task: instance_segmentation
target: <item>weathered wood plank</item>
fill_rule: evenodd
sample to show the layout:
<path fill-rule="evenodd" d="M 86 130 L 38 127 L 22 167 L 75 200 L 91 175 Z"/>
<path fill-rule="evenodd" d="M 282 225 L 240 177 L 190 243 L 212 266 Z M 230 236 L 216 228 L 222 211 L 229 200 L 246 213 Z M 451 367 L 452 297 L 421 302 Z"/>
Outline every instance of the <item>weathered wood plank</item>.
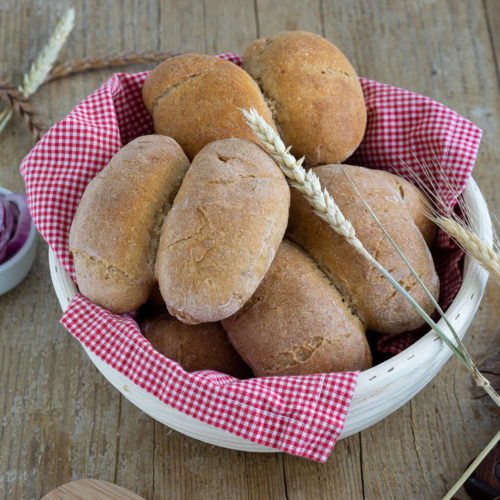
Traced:
<path fill-rule="evenodd" d="M 187 500 L 225 498 L 248 500 L 248 483 L 246 475 L 245 453 L 220 448 L 188 438 L 176 432 L 156 424 L 154 493 L 156 498 L 168 498 L 172 500 Z"/>
<path fill-rule="evenodd" d="M 477 123 L 485 132 L 474 175 L 481 186 L 493 213 L 498 213 L 500 202 L 496 187 L 500 154 L 496 139 L 499 132 L 499 96 L 491 46 L 481 2 L 408 2 L 378 0 L 371 2 L 325 3 L 325 34 L 348 54 L 360 75 L 386 82 L 430 96 L 446 104 Z M 463 367 L 453 359 L 431 384 L 408 404 L 380 423 L 361 434 L 364 486 L 367 498 L 439 498 L 454 483 L 468 463 L 490 438 L 498 421 L 498 413 L 485 398 L 474 401 L 470 378 Z M 489 287 L 483 304 L 468 334 L 466 344 L 478 362 L 500 343 L 498 327 L 498 287 Z"/>
<path fill-rule="evenodd" d="M 290 456 L 284 456 L 285 475 L 288 499 L 306 500 L 312 498 L 320 500 L 326 500 L 334 498 L 344 499 L 359 499 L 363 497 L 362 471 L 360 467 L 361 455 L 359 434 L 346 439 L 338 441 L 329 459 L 325 465 Z"/>
<path fill-rule="evenodd" d="M 495 58 L 495 67 L 498 83 L 500 87 L 500 2 L 493 0 L 485 0 L 484 3 L 485 13 L 487 21 L 488 32 L 492 45 Z"/>
<path fill-rule="evenodd" d="M 48 272 L 46 247 L 39 239 L 38 251 L 34 267 L 27 279 L 16 289 L 0 298 L 0 322 L 2 381 L 2 416 L 0 462 L 0 492 L 7 498 L 40 498 L 44 492 L 71 478 L 75 455 L 81 455 L 78 461 L 80 474 L 100 473 L 112 479 L 114 471 L 114 446 L 106 444 L 112 433 L 116 431 L 116 418 L 110 416 L 109 407 L 119 402 L 119 396 L 106 385 L 94 387 L 95 369 L 91 366 L 76 342 L 69 337 L 58 324 L 60 312 L 51 288 Z M 46 40 L 46 36 L 54 27 L 62 9 L 47 8 L 34 23 L 33 12 L 40 8 L 29 2 L 13 2 L 2 11 L 0 19 L 1 31 L 5 37 L 1 47 L 2 77 L 18 83 L 30 62 Z M 32 145 L 31 139 L 17 120 L 13 120 L 2 136 L 2 167 L 0 175 L 0 184 L 14 190 L 22 190 L 22 180 L 18 172 L 19 161 Z M 23 63 L 19 65 L 19 52 L 24 56 Z M 48 107 L 55 101 L 48 98 L 46 103 Z"/>
<path fill-rule="evenodd" d="M 120 407 L 120 416 L 117 439 L 118 444 L 115 477 L 115 483 L 130 490 L 147 499 L 154 498 L 154 473 L 155 421 L 140 410 L 126 399 L 122 397 Z"/>
<path fill-rule="evenodd" d="M 322 35 L 323 29 L 323 25 L 321 8 L 321 4 L 319 0 L 307 1 L 300 2 L 293 0 L 284 0 L 279 2 L 275 2 L 271 0 L 257 0 L 256 2 L 260 34 L 261 37 L 269 36 L 281 31 L 292 30 L 304 30 L 317 33 Z"/>
<path fill-rule="evenodd" d="M 198 52 L 207 53 L 207 47 L 204 16 L 205 6 L 204 2 L 199 2 L 192 0 L 177 2 L 174 0 L 167 0 L 160 3 L 159 14 L 160 26 L 159 24 L 160 44 L 160 49 L 169 51 L 180 52 Z"/>
<path fill-rule="evenodd" d="M 257 36 L 256 16 L 253 3 L 248 1 L 243 1 L 225 2 L 223 9 L 219 0 L 207 0 L 205 3 L 205 9 L 204 13 L 206 36 L 206 45 L 205 49 L 207 54 L 216 54 L 226 52 L 234 52 L 242 54 L 246 46 L 250 44 Z"/>
<path fill-rule="evenodd" d="M 291 497 L 287 495 L 287 488 L 285 482 L 283 463 L 283 454 L 268 454 L 246 453 L 245 457 L 247 480 L 248 496 L 249 500 L 259 500 L 265 498 L 270 498 L 278 500 L 285 499 L 289 500 Z"/>

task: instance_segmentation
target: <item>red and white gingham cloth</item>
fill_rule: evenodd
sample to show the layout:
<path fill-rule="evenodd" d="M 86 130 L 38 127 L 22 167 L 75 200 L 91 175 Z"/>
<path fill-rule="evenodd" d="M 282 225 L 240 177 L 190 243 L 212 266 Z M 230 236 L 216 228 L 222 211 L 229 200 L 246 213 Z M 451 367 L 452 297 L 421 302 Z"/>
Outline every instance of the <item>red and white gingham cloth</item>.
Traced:
<path fill-rule="evenodd" d="M 61 320 L 72 335 L 104 361 L 165 403 L 189 415 L 218 428 L 227 430 L 250 441 L 318 461 L 326 461 L 342 429 L 356 384 L 358 372 L 303 376 L 258 378 L 242 381 L 211 371 L 186 373 L 179 364 L 157 353 L 142 335 L 133 319 L 112 314 L 76 294 Z M 68 236 L 74 213 L 86 186 L 122 146 L 137 136 L 152 133 L 153 123 L 142 102 L 141 91 L 147 72 L 134 74 L 116 74 L 72 111 L 64 120 L 52 127 L 21 164 L 21 172 L 25 179 L 30 210 L 37 227 L 64 266 L 74 278 L 72 259 L 68 249 Z M 436 157 L 445 172 L 453 171 L 463 190 L 471 173 L 482 133 L 476 126 L 446 107 L 428 98 L 377 82 L 361 79 L 368 110 L 368 124 L 365 138 L 350 163 L 379 168 L 401 170 L 401 160 L 418 175 L 422 174 L 419 161 L 432 166 Z M 442 304 L 450 303 L 460 284 L 461 277 L 458 261 L 462 255 L 441 234 L 437 262 L 443 289 Z M 398 352 L 413 339 L 414 334 L 382 339 L 379 347 L 387 352 Z M 226 54 L 219 56 L 238 64 L 242 63 L 238 55 Z"/>

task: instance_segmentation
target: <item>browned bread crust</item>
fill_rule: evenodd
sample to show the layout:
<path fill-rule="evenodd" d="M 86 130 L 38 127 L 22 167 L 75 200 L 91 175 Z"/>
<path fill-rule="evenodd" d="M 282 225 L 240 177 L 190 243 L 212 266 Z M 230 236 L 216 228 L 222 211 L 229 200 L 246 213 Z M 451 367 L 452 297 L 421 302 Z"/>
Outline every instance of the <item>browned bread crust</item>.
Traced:
<path fill-rule="evenodd" d="M 117 313 L 124 313 L 135 309 L 146 301 L 154 283 L 154 263 L 161 225 L 189 166 L 189 161 L 178 144 L 173 139 L 162 136 L 142 136 L 131 142 L 120 150 L 103 170 L 88 184 L 75 215 L 70 232 L 70 250 L 73 256 L 78 285 L 81 293 L 97 304 Z"/>
<path fill-rule="evenodd" d="M 281 241 L 287 224 L 290 194 L 286 180 L 270 156 L 254 143 L 240 139 L 227 139 L 206 145 L 194 159 L 163 226 L 157 255 L 156 272 L 161 291 L 170 313 L 182 321 L 191 324 L 218 321 L 236 312 L 254 292 L 267 270 Z"/>
<path fill-rule="evenodd" d="M 276 124 L 285 143 L 293 146 L 292 151 L 297 157 L 306 156 L 306 164 L 333 163 L 342 161 L 353 153 L 363 138 L 366 124 L 366 109 L 362 90 L 355 71 L 345 56 L 337 47 L 321 36 L 303 31 L 288 31 L 266 38 L 257 39 L 245 51 L 243 58 L 243 66 L 258 83 L 271 110 Z"/>
<path fill-rule="evenodd" d="M 228 374 L 240 378 L 246 378 L 252 376 L 251 371 L 231 345 L 220 323 L 206 323 L 195 325 L 186 325 L 163 311 L 141 322 L 140 327 L 143 334 L 157 351 L 170 359 L 177 361 L 186 371 L 213 370 Z"/>
<path fill-rule="evenodd" d="M 257 376 L 294 375 L 366 369 L 371 366 L 371 355 L 362 324 L 349 310 L 339 293 L 311 258 L 302 249 L 284 239 L 267 274 L 255 293 L 240 311 L 222 322 L 232 344 Z"/>
<path fill-rule="evenodd" d="M 306 250 L 325 272 L 349 303 L 354 312 L 359 316 L 367 328 L 384 333 L 394 334 L 417 328 L 423 324 L 423 320 L 400 293 L 362 256 L 341 236 L 334 232 L 327 223 L 314 214 L 312 208 L 299 192 L 292 188 L 290 216 L 287 236 Z M 421 232 L 414 222 L 416 202 L 415 194 L 408 194 L 417 189 L 410 184 L 401 182 L 399 178 L 388 181 L 389 176 L 396 177 L 385 172 L 347 165 L 342 165 L 391 236 L 437 300 L 439 293 L 439 282 L 431 255 Z M 433 305 L 395 250 L 362 204 L 339 165 L 326 165 L 313 168 L 322 184 L 334 198 L 347 219 L 351 221 L 358 237 L 372 256 L 376 258 L 429 314 L 434 310 Z"/>
<path fill-rule="evenodd" d="M 424 238 L 428 247 L 432 247 L 436 238 L 437 228 L 436 224 L 425 214 L 429 212 L 429 200 L 421 191 L 412 184 L 401 177 L 384 171 L 378 171 L 381 179 L 385 178 L 387 183 L 399 191 L 401 197 L 416 226 L 418 227 Z"/>
<path fill-rule="evenodd" d="M 197 54 L 184 54 L 169 59 L 154 69 L 145 81 L 143 88 L 143 101 L 153 117 L 156 133 L 172 137 L 179 143 L 191 160 L 202 147 L 213 141 L 234 137 L 259 142 L 245 121 L 239 108 L 248 109 L 253 106 L 274 129 L 271 114 L 257 85 L 247 73 L 235 64 L 213 56 Z"/>

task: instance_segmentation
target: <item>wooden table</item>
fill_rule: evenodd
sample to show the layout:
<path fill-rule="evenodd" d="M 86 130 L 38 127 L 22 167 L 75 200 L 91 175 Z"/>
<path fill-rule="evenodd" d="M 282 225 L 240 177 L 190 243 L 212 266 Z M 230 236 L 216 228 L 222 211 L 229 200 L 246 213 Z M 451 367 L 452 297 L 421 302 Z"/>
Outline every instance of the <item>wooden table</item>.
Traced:
<path fill-rule="evenodd" d="M 114 482 L 147 498 L 302 499 L 432 499 L 441 497 L 498 429 L 499 413 L 486 396 L 476 389 L 464 368 L 453 358 L 432 382 L 408 404 L 372 428 L 339 442 L 325 466 L 282 454 L 252 454 L 222 449 L 195 441 L 156 423 L 121 396 L 96 370 L 79 345 L 58 322 L 62 314 L 51 285 L 47 261 L 47 247 L 40 237 L 36 262 L 26 281 L 0 299 L 0 496 L 7 498 L 37 498 L 69 480 L 91 477 Z M 242 52 L 251 40 L 283 30 L 304 29 L 325 35 L 346 53 L 360 75 L 416 91 L 441 101 L 478 124 L 485 131 L 474 174 L 494 214 L 500 211 L 500 149 L 500 3 L 496 0 L 436 1 L 370 0 L 245 0 L 84 1 L 52 1 L 2 0 L 0 7 L 0 78 L 19 84 L 64 10 L 73 3 L 77 11 L 75 28 L 59 60 L 130 50 L 196 51 L 212 54 L 228 51 Z M 492 380 L 499 385 L 500 297 L 498 284 L 491 283 L 464 343 Z M 55 82 L 41 89 L 33 100 L 49 124 L 58 121 L 111 74 L 111 70 L 90 73 Z M 13 119 L 0 138 L 0 185 L 16 191 L 24 188 L 18 169 L 21 160 L 34 144 L 19 118 Z M 146 70 L 151 64 L 126 67 L 126 71 Z"/>

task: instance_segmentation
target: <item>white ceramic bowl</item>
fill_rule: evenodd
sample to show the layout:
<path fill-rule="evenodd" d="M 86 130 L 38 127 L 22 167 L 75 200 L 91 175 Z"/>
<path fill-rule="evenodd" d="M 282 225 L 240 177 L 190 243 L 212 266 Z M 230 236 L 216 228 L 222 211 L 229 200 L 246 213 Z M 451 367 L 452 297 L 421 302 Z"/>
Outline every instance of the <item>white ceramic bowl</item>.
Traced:
<path fill-rule="evenodd" d="M 361 373 L 358 380 L 351 406 L 347 415 L 341 438 L 347 437 L 375 424 L 403 405 L 428 384 L 440 370 L 451 355 L 450 349 L 433 333 L 429 332 L 417 342 L 399 354 L 384 362 Z M 87 350 L 88 356 L 105 377 L 129 400 L 150 416 L 162 423 L 186 435 L 215 445 L 244 451 L 265 452 L 277 451 L 270 448 L 247 441 L 228 432 L 198 421 L 163 403 L 155 397 L 134 384 L 126 377 Z M 488 274 L 473 260 L 466 256 L 464 264 L 464 280 L 458 294 L 447 311 L 447 315 L 460 337 L 464 336 L 480 303 L 486 285 Z M 476 183 L 472 179 L 463 195 L 478 228 L 480 237 L 487 242 L 492 241 L 492 224 L 485 201 Z M 52 252 L 49 252 L 49 262 L 53 285 L 61 306 L 64 311 L 77 290 L 70 277 Z M 450 332 L 442 319 L 438 325 L 446 332 Z"/>
<path fill-rule="evenodd" d="M 36 253 L 36 228 L 32 220 L 31 227 L 27 240 L 19 251 L 7 261 L 0 265 L 0 295 L 9 291 L 19 284 L 24 278 L 32 267 Z M 0 186 L 0 194 L 8 195 L 12 192 Z"/>

